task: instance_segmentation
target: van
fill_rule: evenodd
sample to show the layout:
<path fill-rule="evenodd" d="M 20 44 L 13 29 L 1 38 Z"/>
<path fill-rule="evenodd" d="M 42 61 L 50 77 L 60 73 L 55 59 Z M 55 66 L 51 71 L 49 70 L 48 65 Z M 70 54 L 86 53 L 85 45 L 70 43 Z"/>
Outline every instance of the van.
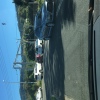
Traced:
<path fill-rule="evenodd" d="M 43 69 L 41 63 L 36 62 L 36 63 L 34 67 L 34 78 L 37 80 L 41 80 L 43 76 Z"/>

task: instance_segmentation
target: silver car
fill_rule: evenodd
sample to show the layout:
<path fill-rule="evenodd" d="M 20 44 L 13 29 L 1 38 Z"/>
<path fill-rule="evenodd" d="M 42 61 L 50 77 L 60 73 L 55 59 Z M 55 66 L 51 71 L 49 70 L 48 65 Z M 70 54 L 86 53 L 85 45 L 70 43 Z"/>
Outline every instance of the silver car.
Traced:
<path fill-rule="evenodd" d="M 45 40 L 48 39 L 46 40 L 50 39 L 51 35 L 51 31 L 53 26 L 54 26 L 54 2 L 50 1 L 52 2 L 48 1 L 50 2 L 46 1 L 45 1 L 41 8 L 37 13 L 35 17 L 34 24 L 34 29 L 35 35 L 38 39 L 43 40 Z"/>

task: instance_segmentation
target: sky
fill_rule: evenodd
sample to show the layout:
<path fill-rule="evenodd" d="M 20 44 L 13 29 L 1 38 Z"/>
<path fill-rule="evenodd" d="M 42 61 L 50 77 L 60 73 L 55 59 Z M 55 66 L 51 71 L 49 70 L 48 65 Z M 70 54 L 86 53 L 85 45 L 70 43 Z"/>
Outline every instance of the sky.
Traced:
<path fill-rule="evenodd" d="M 16 15 L 15 6 L 12 2 L 12 0 L 4 0 L 6 1 L 0 0 L 0 100 L 21 100 L 20 97 L 19 91 L 20 85 L 17 83 L 12 83 L 15 82 L 19 82 L 20 78 L 20 74 L 19 70 L 15 70 L 13 67 L 13 65 L 17 51 L 19 43 L 20 42 L 16 42 L 20 37 L 19 31 L 18 28 L 18 24 Z M 5 25 L 2 25 L 2 23 L 5 23 Z M 3 81 L 4 79 L 4 83 Z"/>

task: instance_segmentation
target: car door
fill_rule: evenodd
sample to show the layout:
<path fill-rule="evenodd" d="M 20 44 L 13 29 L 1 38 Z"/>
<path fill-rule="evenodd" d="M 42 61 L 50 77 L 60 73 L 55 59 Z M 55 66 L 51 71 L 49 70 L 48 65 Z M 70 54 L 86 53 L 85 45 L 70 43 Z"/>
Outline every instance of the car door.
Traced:
<path fill-rule="evenodd" d="M 100 17 L 99 17 L 94 24 L 93 33 L 93 72 L 94 86 L 94 91 L 95 95 L 94 93 L 95 97 L 95 100 L 100 100 Z"/>

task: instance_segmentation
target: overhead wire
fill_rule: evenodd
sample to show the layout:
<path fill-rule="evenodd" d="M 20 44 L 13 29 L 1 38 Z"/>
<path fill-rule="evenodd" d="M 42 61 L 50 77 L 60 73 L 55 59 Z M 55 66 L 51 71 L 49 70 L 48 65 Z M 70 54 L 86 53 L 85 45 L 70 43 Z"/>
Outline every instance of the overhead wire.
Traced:
<path fill-rule="evenodd" d="M 5 61 L 2 50 L 1 49 L 0 47 L 0 69 L 2 74 L 2 78 L 7 81 L 9 80 L 9 77 L 8 72 L 6 68 L 6 64 Z M 13 97 L 11 92 L 9 91 L 11 91 L 11 87 L 10 84 L 4 84 L 5 86 L 7 96 L 9 100 L 13 100 Z"/>
<path fill-rule="evenodd" d="M 5 37 L 4 31 L 2 27 L 0 28 L 2 28 L 2 32 L 4 36 L 3 39 L 4 37 L 5 46 L 6 50 L 8 51 L 8 48 L 7 43 Z M 9 54 L 7 51 L 7 56 L 9 61 L 9 63 L 11 63 Z M 6 74 L 6 71 L 7 70 L 1 69 L 5 71 Z M 7 75 L 5 77 L 9 75 L 4 74 Z M 17 75 L 16 75 L 17 77 L 19 76 Z M 5 66 L 4 68 L 6 68 Z M 12 72 L 11 71 L 11 73 L 12 73 Z M 8 78 L 7 77 L 7 79 L 8 79 Z M 18 81 L 18 78 L 17 79 Z M 6 85 L 6 87 L 7 87 L 7 86 Z M 11 99 L 10 98 L 10 100 L 11 100 Z"/>
<path fill-rule="evenodd" d="M 5 58 L 2 51 L 2 49 L 0 46 L 0 70 L 2 74 L 4 79 L 8 81 L 9 81 L 9 74 L 7 70 L 7 66 L 5 60 Z M 7 20 L 4 19 L 7 19 L 3 17 L 3 18 L 2 22 L 0 19 L 1 25 L 2 23 L 6 23 L 6 24 L 1 26 L 1 29 L 3 36 L 2 38 L 4 39 L 4 44 L 6 45 L 4 45 L 6 49 L 7 53 L 6 52 L 7 55 L 9 64 L 7 65 L 11 65 L 12 63 L 10 59 L 10 55 L 9 54 L 7 42 L 5 38 L 5 34 L 4 30 L 8 29 L 7 28 Z M 12 90 L 10 89 L 12 89 L 10 84 L 5 84 L 6 90 L 8 91 L 6 91 L 8 95 L 9 100 L 14 100 L 15 97 L 16 99 L 16 97 L 12 95 Z M 16 22 L 15 23 L 16 31 L 15 32 L 16 36 L 15 39 L 17 39 L 18 33 L 18 28 Z M 15 71 L 16 77 L 17 81 L 18 79 L 18 75 L 17 71 Z M 16 50 L 18 46 L 17 44 L 16 48 Z M 11 72 L 12 74 L 12 71 Z M 14 93 L 13 92 L 13 94 L 14 94 Z"/>

